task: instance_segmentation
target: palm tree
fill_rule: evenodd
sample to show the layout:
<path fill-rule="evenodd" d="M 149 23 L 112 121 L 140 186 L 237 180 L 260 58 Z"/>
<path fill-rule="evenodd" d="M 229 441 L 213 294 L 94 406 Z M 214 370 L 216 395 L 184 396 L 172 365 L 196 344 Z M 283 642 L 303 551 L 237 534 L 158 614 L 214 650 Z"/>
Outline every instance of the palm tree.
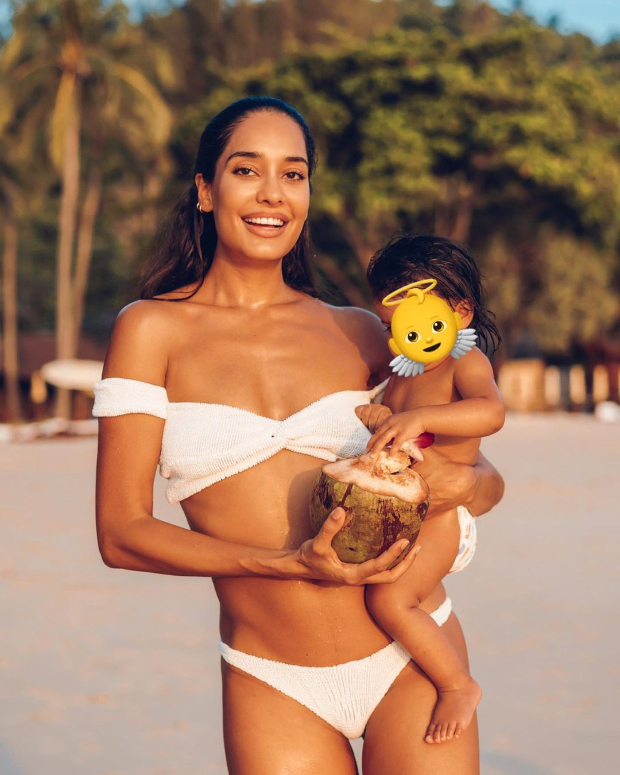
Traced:
<path fill-rule="evenodd" d="M 102 0 L 63 0 L 59 2 L 36 0 L 20 4 L 14 19 L 14 35 L 25 55 L 16 70 L 16 79 L 29 95 L 53 96 L 53 104 L 46 102 L 52 118 L 48 128 L 50 156 L 61 182 L 57 248 L 56 356 L 60 359 L 75 358 L 84 305 L 95 224 L 102 196 L 102 165 L 106 142 L 113 127 L 122 136 L 131 136 L 134 143 L 162 149 L 169 135 L 172 117 L 158 90 L 145 74 L 151 57 L 162 55 L 154 47 L 146 55 L 140 30 L 128 22 L 126 6 L 119 2 L 106 3 Z M 55 414 L 67 417 L 70 411 L 68 391 L 59 390 Z M 87 141 L 92 152 L 85 167 L 86 193 L 81 199 L 80 192 L 84 162 L 83 144 Z"/>
<path fill-rule="evenodd" d="M 8 420 L 18 420 L 21 415 L 19 392 L 19 377 L 17 337 L 18 333 L 17 316 L 17 274 L 18 228 L 15 186 L 10 182 L 6 169 L 1 169 L 0 200 L 4 209 L 4 243 L 2 267 L 2 288 L 3 324 L 2 328 L 3 372 L 6 395 Z"/>
<path fill-rule="evenodd" d="M 18 420 L 21 416 L 19 385 L 18 340 L 17 266 L 18 250 L 18 207 L 19 193 L 17 165 L 16 161 L 19 155 L 13 145 L 16 111 L 9 87 L 9 81 L 5 79 L 0 82 L 0 205 L 4 213 L 3 232 L 2 279 L 2 333 L 3 375 L 6 394 L 6 414 L 8 420 Z M 11 48 L 6 46 L 0 52 L 0 72 L 4 71 L 4 66 L 11 54 Z"/>

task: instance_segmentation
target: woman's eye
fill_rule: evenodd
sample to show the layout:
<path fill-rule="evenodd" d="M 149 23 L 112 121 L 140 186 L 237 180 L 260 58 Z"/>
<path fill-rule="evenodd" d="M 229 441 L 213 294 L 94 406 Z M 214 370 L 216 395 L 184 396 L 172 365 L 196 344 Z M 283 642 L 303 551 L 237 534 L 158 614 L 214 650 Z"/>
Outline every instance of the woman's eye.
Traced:
<path fill-rule="evenodd" d="M 248 167 L 239 167 L 234 170 L 234 174 L 238 174 L 242 176 L 250 176 L 250 174 L 255 173 L 253 172 L 255 171 Z"/>
<path fill-rule="evenodd" d="M 419 333 L 415 331 L 410 331 L 412 332 L 408 332 L 406 336 L 406 340 L 411 343 L 418 341 L 420 339 L 420 335 Z"/>
<path fill-rule="evenodd" d="M 285 177 L 290 180 L 305 180 L 305 175 L 302 173 L 298 171 L 292 171 L 285 173 Z"/>
<path fill-rule="evenodd" d="M 432 326 L 433 331 L 436 332 L 440 332 L 444 330 L 446 326 L 446 322 L 438 320 L 440 321 L 435 321 Z"/>

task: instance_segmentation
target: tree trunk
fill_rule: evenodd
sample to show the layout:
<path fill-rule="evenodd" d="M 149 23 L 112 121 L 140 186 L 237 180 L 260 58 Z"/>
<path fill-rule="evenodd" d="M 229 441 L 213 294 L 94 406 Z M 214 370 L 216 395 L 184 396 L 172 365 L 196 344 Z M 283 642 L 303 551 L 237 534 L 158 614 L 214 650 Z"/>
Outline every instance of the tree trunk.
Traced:
<path fill-rule="evenodd" d="M 451 182 L 449 178 L 444 179 L 442 189 L 435 204 L 434 234 L 441 237 L 448 237 L 450 232 L 450 220 Z"/>
<path fill-rule="evenodd" d="M 155 171 L 149 170 L 143 185 L 143 201 L 145 205 L 142 212 L 142 225 L 143 233 L 151 238 L 156 232 L 159 218 L 158 207 L 163 189 L 163 182 L 161 174 Z M 156 166 L 153 163 L 152 167 Z"/>
<path fill-rule="evenodd" d="M 19 388 L 18 355 L 17 338 L 18 333 L 17 318 L 17 265 L 18 231 L 17 217 L 13 203 L 9 201 L 6 208 L 3 264 L 3 288 L 2 292 L 3 304 L 3 367 L 5 388 L 6 392 L 8 420 L 13 421 L 21 418 Z"/>
<path fill-rule="evenodd" d="M 477 191 L 475 184 L 458 178 L 452 177 L 445 180 L 443 191 L 436 203 L 435 210 L 435 234 L 444 237 L 461 242 L 467 242 L 470 236 L 473 211 Z"/>
<path fill-rule="evenodd" d="M 84 199 L 78 231 L 74 291 L 74 320 L 73 325 L 74 339 L 74 353 L 78 352 L 81 328 L 83 319 L 89 272 L 91 260 L 94 228 L 101 200 L 101 168 L 98 162 L 94 162 Z"/>
<path fill-rule="evenodd" d="M 379 247 L 378 245 L 373 249 L 360 233 L 359 226 L 353 219 L 351 227 L 344 226 L 344 232 L 347 240 L 352 247 L 357 258 L 364 270 L 366 270 L 375 251 Z"/>
<path fill-rule="evenodd" d="M 319 267 L 346 297 L 349 302 L 357 307 L 368 308 L 367 300 L 363 294 L 347 276 L 338 265 L 334 259 L 322 253 L 316 253 L 316 261 Z"/>
<path fill-rule="evenodd" d="M 475 197 L 475 190 L 474 185 L 470 183 L 466 183 L 459 189 L 459 197 L 455 205 L 455 215 L 451 238 L 460 242 L 469 242 Z"/>
<path fill-rule="evenodd" d="M 56 354 L 58 359 L 69 359 L 75 357 L 74 313 L 72 287 L 72 269 L 79 187 L 80 161 L 80 142 L 79 81 L 76 80 L 74 94 L 70 104 L 66 126 L 63 161 L 62 190 L 59 218 L 59 234 L 57 248 L 57 293 L 56 316 Z M 70 394 L 68 390 L 58 388 L 55 412 L 56 416 L 70 418 Z"/>

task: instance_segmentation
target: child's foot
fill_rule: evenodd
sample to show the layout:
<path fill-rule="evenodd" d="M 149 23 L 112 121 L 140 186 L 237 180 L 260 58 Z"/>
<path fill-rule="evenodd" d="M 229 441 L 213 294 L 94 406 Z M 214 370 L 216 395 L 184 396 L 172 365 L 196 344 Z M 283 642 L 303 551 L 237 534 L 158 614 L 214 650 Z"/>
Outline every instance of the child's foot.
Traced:
<path fill-rule="evenodd" d="M 438 699 L 425 738 L 426 743 L 438 743 L 457 738 L 469 726 L 475 710 L 481 698 L 482 694 L 480 686 L 469 676 L 465 683 L 443 690 L 438 690 Z"/>

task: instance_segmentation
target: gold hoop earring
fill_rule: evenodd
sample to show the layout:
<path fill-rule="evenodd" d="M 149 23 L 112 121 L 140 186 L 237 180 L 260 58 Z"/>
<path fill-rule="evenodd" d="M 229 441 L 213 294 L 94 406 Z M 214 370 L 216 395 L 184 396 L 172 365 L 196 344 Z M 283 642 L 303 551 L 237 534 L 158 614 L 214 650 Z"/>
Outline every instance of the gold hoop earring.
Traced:
<path fill-rule="evenodd" d="M 203 211 L 200 202 L 198 201 L 196 205 L 197 208 L 199 212 L 203 213 Z"/>

